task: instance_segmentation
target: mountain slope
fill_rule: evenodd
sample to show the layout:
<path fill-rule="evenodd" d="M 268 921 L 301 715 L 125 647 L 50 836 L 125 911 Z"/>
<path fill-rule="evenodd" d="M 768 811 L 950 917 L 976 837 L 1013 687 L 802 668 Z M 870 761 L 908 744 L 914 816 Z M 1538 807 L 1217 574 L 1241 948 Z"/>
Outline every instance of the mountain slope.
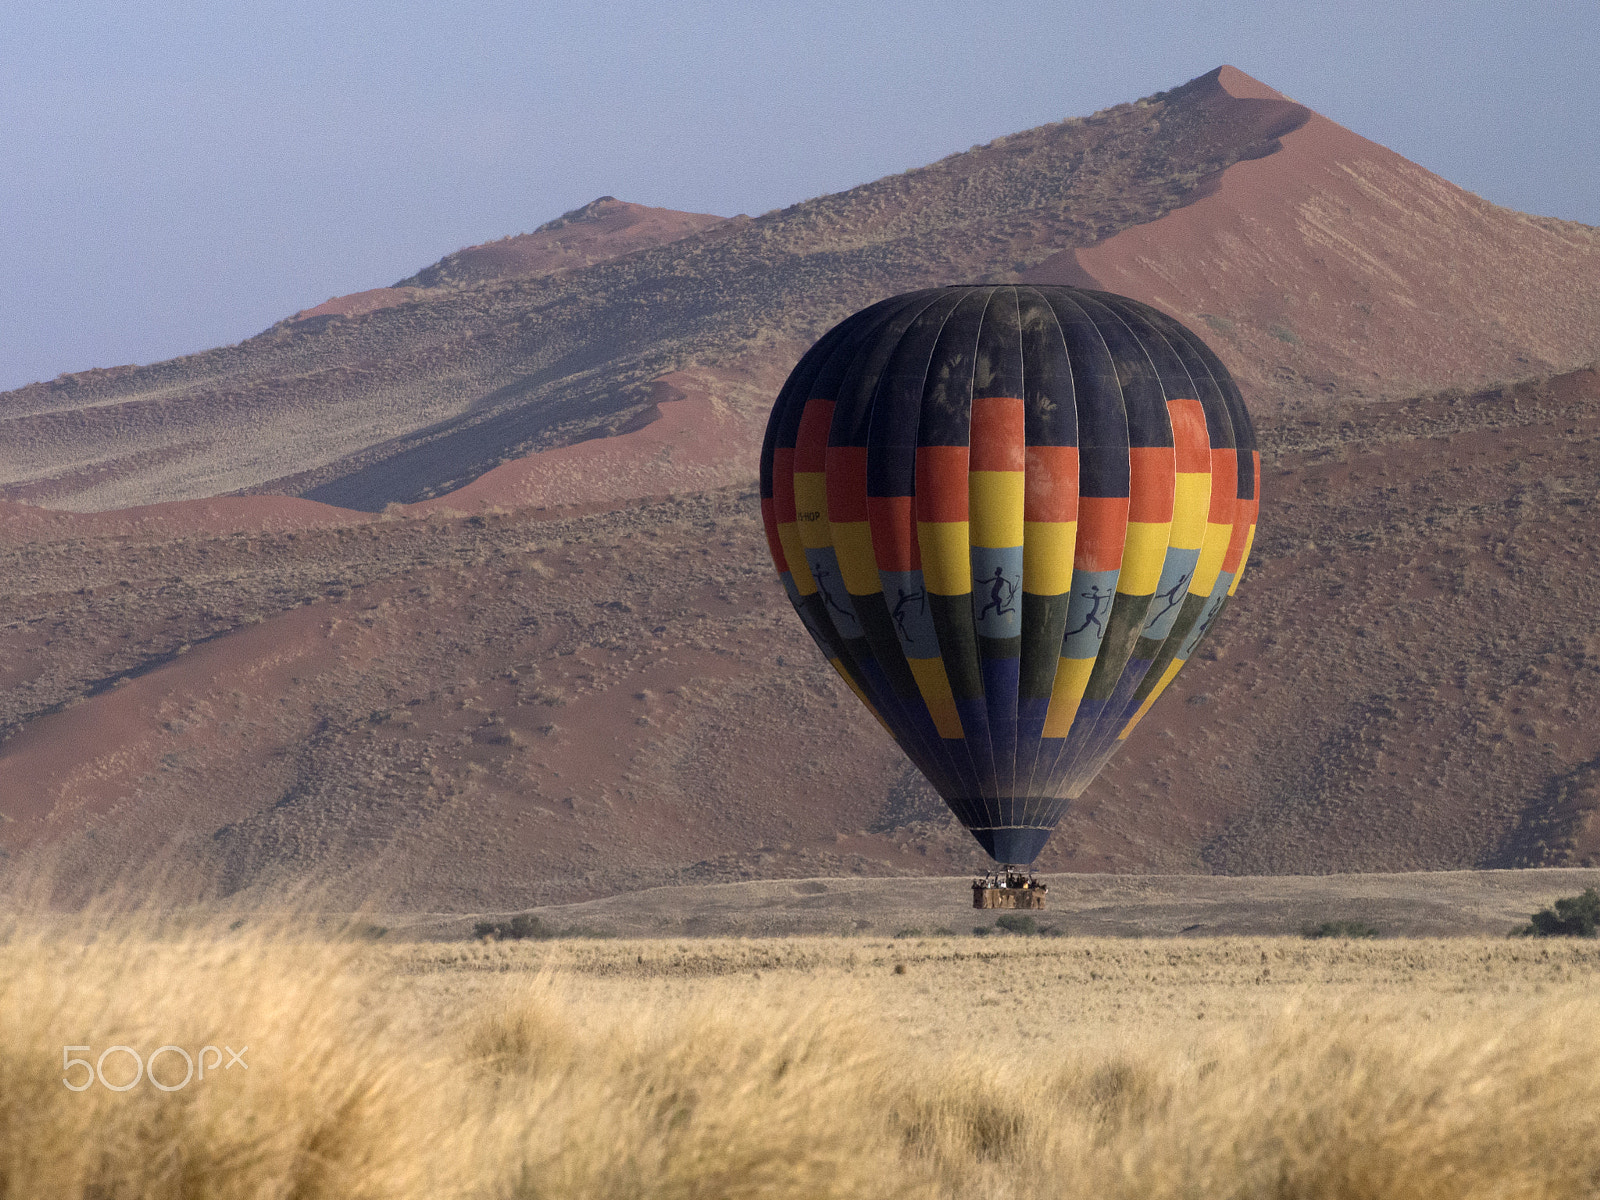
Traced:
<path fill-rule="evenodd" d="M 451 516 L 452 497 L 376 517 L 266 496 L 79 517 L 16 507 L 0 527 L 0 772 L 0 849 L 50 845 L 66 878 L 92 887 L 148 860 L 165 861 L 177 877 L 235 889 L 320 874 L 359 899 L 372 886 L 399 905 L 471 911 L 561 901 L 660 883 L 850 873 L 961 872 L 984 858 L 808 643 L 767 562 L 753 493 L 736 487 L 576 516 L 524 509 Z M 1040 861 L 1049 870 L 1285 873 L 1600 864 L 1600 698 L 1600 620 L 1589 600 L 1600 557 L 1593 479 L 1600 446 L 1600 375 L 1590 369 L 1510 389 L 1341 405 L 1265 431 L 1264 522 L 1246 581 L 1207 645 L 1058 830 Z M 236 506 L 278 506 L 273 517 L 243 532 Z"/>
<path fill-rule="evenodd" d="M 445 492 L 528 452 L 616 432 L 648 414 L 655 380 L 687 368 L 783 371 L 826 325 L 884 294 L 933 283 L 1089 274 L 1170 307 L 1181 317 L 1222 329 L 1217 346 L 1263 413 L 1336 393 L 1393 394 L 1373 384 L 1373 366 L 1405 361 L 1405 388 L 1484 383 L 1579 365 L 1600 354 L 1600 281 L 1592 230 L 1493 210 L 1413 166 L 1361 178 L 1365 207 L 1325 206 L 1319 240 L 1301 235 L 1305 206 L 1346 175 L 1349 154 L 1392 165 L 1400 160 L 1226 67 L 1172 91 L 1088 117 L 1034 129 L 906 173 L 749 220 L 724 221 L 678 237 L 702 217 L 656 213 L 662 243 L 629 250 L 626 229 L 561 258 L 588 231 L 625 218 L 605 205 L 536 236 L 541 274 L 481 280 L 485 258 L 511 256 L 516 239 L 454 256 L 391 289 L 399 304 L 285 322 L 242 344 L 147 367 L 69 376 L 0 396 L 0 434 L 15 451 L 0 478 L 1 496 L 84 510 L 245 490 L 286 492 L 369 510 Z M 1307 352 L 1310 331 L 1293 314 L 1333 302 L 1313 295 L 1327 238 L 1343 238 L 1376 258 L 1409 252 L 1412 224 L 1372 222 L 1371 211 L 1440 212 L 1508 233 L 1491 256 L 1462 261 L 1480 323 L 1502 321 L 1509 347 L 1526 327 L 1546 330 L 1519 362 L 1498 351 L 1453 361 L 1438 352 L 1452 313 L 1402 294 L 1338 333 L 1365 340 Z M 1239 253 L 1175 292 L 1117 275 L 1116 262 L 1160 261 L 1163 271 L 1180 270 L 1191 250 L 1177 231 L 1191 214 L 1238 223 L 1271 254 Z M 1500 278 L 1558 258 L 1560 286 L 1544 296 Z"/>
<path fill-rule="evenodd" d="M 1236 163 L 1190 204 L 1084 250 L 1071 250 L 1026 274 L 1042 281 L 1074 281 L 1141 298 L 1195 325 L 1227 360 L 1251 398 L 1276 396 L 1302 405 L 1331 397 L 1399 398 L 1446 386 L 1474 387 L 1562 370 L 1600 355 L 1596 321 L 1596 281 L 1600 276 L 1600 230 L 1498 208 L 1313 112 L 1267 158 Z M 1270 102 L 1283 96 L 1230 68 L 1222 68 L 1218 83 L 1231 94 Z"/>
<path fill-rule="evenodd" d="M 497 280 L 551 275 L 576 270 L 639 250 L 665 245 L 712 228 L 748 220 L 646 207 L 605 196 L 542 225 L 530 233 L 463 249 L 393 286 L 422 288 L 461 287 Z"/>
<path fill-rule="evenodd" d="M 647 207 L 605 196 L 536 228 L 532 233 L 515 235 L 464 249 L 391 286 L 334 298 L 291 317 L 287 324 L 299 330 L 308 330 L 307 323 L 322 320 L 315 328 L 324 327 L 331 318 L 359 316 L 411 302 L 434 298 L 437 289 L 463 287 L 500 280 L 563 274 L 635 251 L 666 244 L 730 221 L 726 218 Z"/>
<path fill-rule="evenodd" d="M 13 494 L 75 505 L 193 485 L 199 498 L 82 515 L 0 500 L 0 851 L 47 847 L 67 880 L 89 889 L 153 859 L 181 878 L 234 890 L 321 874 L 358 901 L 370 885 L 407 907 L 496 910 L 660 883 L 793 875 L 963 871 L 983 857 L 815 653 L 772 576 L 749 481 L 764 410 L 815 326 L 929 273 L 1090 277 L 1161 303 L 1204 332 L 1250 387 L 1264 454 L 1262 524 L 1249 575 L 1211 641 L 1061 827 L 1042 860 L 1049 869 L 1249 873 L 1600 863 L 1600 616 L 1589 598 L 1600 560 L 1594 493 L 1600 398 L 1595 361 L 1590 230 L 1492 208 L 1225 68 L 1150 101 L 1018 136 L 921 170 L 753 220 L 731 219 L 686 233 L 677 216 L 601 200 L 481 268 L 513 274 L 474 282 L 471 250 L 386 295 L 344 298 L 349 312 L 288 321 L 246 344 L 147 368 L 76 376 L 4 397 Z M 207 495 L 219 478 L 348 500 L 345 509 L 286 495 Z M 325 457 L 290 480 L 259 478 L 309 445 Z M 404 398 L 461 414 L 364 441 L 413 420 Z M 1452 273 L 1494 283 L 1451 305 Z"/>

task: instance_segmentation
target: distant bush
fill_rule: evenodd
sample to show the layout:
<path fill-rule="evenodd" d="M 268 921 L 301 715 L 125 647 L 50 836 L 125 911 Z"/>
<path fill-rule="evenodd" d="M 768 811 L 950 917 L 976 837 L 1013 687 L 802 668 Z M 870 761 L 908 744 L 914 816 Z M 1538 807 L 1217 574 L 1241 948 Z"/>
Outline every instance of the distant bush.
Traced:
<path fill-rule="evenodd" d="M 1365 922 L 1350 920 L 1337 920 L 1324 922 L 1316 926 L 1307 926 L 1302 930 L 1303 936 L 1310 939 L 1327 938 L 1376 938 L 1380 936 L 1378 928 Z"/>
<path fill-rule="evenodd" d="M 987 926 L 975 926 L 972 931 L 974 936 L 981 937 L 987 936 L 991 932 L 991 928 Z"/>
<path fill-rule="evenodd" d="M 1065 929 L 1059 926 L 1039 924 L 1034 916 L 1022 914 L 1004 914 L 996 918 L 995 928 L 1003 932 L 1024 936 L 1057 937 L 1063 936 Z"/>
<path fill-rule="evenodd" d="M 907 927 L 896 931 L 892 936 L 897 939 L 916 938 L 924 936 L 924 931 L 919 927 Z"/>
<path fill-rule="evenodd" d="M 1579 895 L 1555 900 L 1553 908 L 1543 909 L 1533 914 L 1530 924 L 1517 931 L 1518 935 L 1546 937 L 1556 936 L 1595 937 L 1600 934 L 1600 893 L 1592 886 Z"/>
<path fill-rule="evenodd" d="M 560 929 L 545 924 L 540 918 L 526 914 L 515 916 L 509 922 L 479 922 L 474 925 L 474 936 L 485 940 L 546 940 L 560 938 L 589 938 L 602 939 L 617 936 L 609 931 L 580 926 L 572 926 Z"/>
<path fill-rule="evenodd" d="M 474 925 L 474 936 L 490 940 L 547 940 L 561 935 L 536 916 L 524 914 L 513 917 L 509 922 L 480 922 Z"/>

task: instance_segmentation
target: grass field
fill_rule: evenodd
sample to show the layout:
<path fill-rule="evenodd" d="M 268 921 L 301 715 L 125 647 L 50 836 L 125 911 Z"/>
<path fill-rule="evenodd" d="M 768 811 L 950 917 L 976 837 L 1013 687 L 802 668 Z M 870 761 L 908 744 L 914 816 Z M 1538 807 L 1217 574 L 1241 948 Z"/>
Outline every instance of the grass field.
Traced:
<path fill-rule="evenodd" d="M 1600 948 L 1594 941 L 986 938 L 847 938 L 396 945 L 271 927 L 145 923 L 15 928 L 0 950 L 0 1196 L 13 1197 L 1053 1197 L 1584 1197 L 1600 1192 L 1600 1033 L 1594 1019 Z M 181 1087 L 183 1056 L 166 1050 L 139 1082 L 131 1054 L 181 1047 L 208 1070 Z"/>

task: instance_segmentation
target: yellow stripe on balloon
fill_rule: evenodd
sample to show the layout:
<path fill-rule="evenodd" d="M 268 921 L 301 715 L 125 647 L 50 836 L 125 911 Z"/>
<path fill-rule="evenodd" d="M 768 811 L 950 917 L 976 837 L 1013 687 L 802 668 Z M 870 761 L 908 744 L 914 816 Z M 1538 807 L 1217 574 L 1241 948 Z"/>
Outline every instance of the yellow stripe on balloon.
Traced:
<path fill-rule="evenodd" d="M 797 518 L 801 538 L 805 547 L 811 549 L 823 549 L 832 545 L 827 509 L 826 476 L 821 472 L 796 472 L 793 477 Z"/>
<path fill-rule="evenodd" d="M 971 592 L 972 576 L 969 536 L 969 523 L 965 521 L 918 522 L 918 539 L 925 585 L 934 594 L 950 596 L 966 594 Z"/>
<path fill-rule="evenodd" d="M 1228 591 L 1230 597 L 1234 594 L 1241 579 L 1250 554 L 1256 532 L 1256 525 L 1252 523 L 1247 533 L 1244 548 L 1241 556 L 1240 563 Z"/>
<path fill-rule="evenodd" d="M 1207 523 L 1200 556 L 1193 574 L 1193 579 L 1188 590 L 1191 595 L 1209 596 L 1220 572 L 1232 533 L 1232 524 Z"/>
<path fill-rule="evenodd" d="M 1094 657 L 1079 659 L 1059 658 L 1042 735 L 1047 738 L 1065 738 L 1069 732 L 1096 661 Z"/>
<path fill-rule="evenodd" d="M 1058 597 L 1071 589 L 1077 531 L 1077 521 L 1025 522 L 1023 541 L 1024 552 L 1023 590 L 1034 595 Z"/>
<path fill-rule="evenodd" d="M 872 543 L 870 523 L 866 521 L 831 523 L 831 534 L 841 574 L 849 593 L 859 597 L 881 592 L 881 582 Z"/>
<path fill-rule="evenodd" d="M 907 661 L 925 704 L 934 722 L 940 738 L 957 739 L 965 736 L 942 658 L 908 658 Z"/>
<path fill-rule="evenodd" d="M 1160 578 L 1166 555 L 1172 522 L 1130 522 L 1127 526 L 1121 570 L 1117 582 L 1117 591 L 1122 594 L 1138 596 L 1152 595 Z"/>
<path fill-rule="evenodd" d="M 969 491 L 971 546 L 987 548 L 1010 548 L 1024 544 L 1024 511 L 1025 473 L 1020 470 L 1006 471 L 972 471 L 968 475 Z"/>
<path fill-rule="evenodd" d="M 787 567 L 791 574 L 798 592 L 802 596 L 810 596 L 819 590 L 810 571 L 805 554 L 805 548 L 796 522 L 783 522 L 778 525 L 779 538 L 784 552 Z"/>
<path fill-rule="evenodd" d="M 1212 478 L 1210 472 L 1179 472 L 1176 477 L 1174 512 L 1169 544 L 1174 549 L 1199 549 L 1202 545 L 1209 513 Z"/>

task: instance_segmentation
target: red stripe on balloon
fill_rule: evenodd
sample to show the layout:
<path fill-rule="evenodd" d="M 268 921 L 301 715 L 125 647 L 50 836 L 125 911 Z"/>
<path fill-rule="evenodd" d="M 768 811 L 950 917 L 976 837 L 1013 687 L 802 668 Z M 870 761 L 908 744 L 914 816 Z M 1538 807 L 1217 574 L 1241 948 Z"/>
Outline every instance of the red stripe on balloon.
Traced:
<path fill-rule="evenodd" d="M 798 521 L 794 492 L 793 479 L 795 463 L 795 450 L 791 448 L 776 448 L 773 457 L 773 499 L 776 518 L 779 525 Z"/>
<path fill-rule="evenodd" d="M 1237 453 L 1231 448 L 1219 448 L 1212 451 L 1212 486 L 1208 522 L 1214 524 L 1227 524 L 1233 520 L 1237 502 Z"/>
<path fill-rule="evenodd" d="M 1025 498 L 1024 519 L 1028 522 L 1065 522 L 1077 519 L 1079 508 L 1079 469 L 1078 448 L 1073 446 L 1028 446 L 1025 455 Z"/>
<path fill-rule="evenodd" d="M 929 446 L 917 448 L 915 484 L 916 515 L 918 522 L 963 522 L 969 519 L 968 492 L 969 446 Z"/>
<path fill-rule="evenodd" d="M 764 497 L 761 501 L 762 518 L 770 554 L 776 568 L 781 575 L 788 570 L 778 530 L 778 523 L 773 499 Z"/>
<path fill-rule="evenodd" d="M 920 550 L 913 514 L 913 498 L 909 496 L 892 497 L 870 497 L 868 501 L 869 522 L 875 558 L 880 571 L 913 571 L 921 569 Z"/>
<path fill-rule="evenodd" d="M 1129 500 L 1124 497 L 1081 497 L 1079 503 L 1079 521 L 1074 564 L 1081 570 L 1096 572 L 1120 569 L 1129 517 Z"/>
<path fill-rule="evenodd" d="M 796 439 L 795 471 L 805 473 L 815 473 L 824 471 L 828 437 L 835 405 L 833 400 L 814 398 L 807 402 L 803 411 Z"/>
<path fill-rule="evenodd" d="M 1176 455 L 1173 447 L 1130 447 L 1130 472 L 1129 520 L 1135 522 L 1170 522 L 1173 516 L 1176 479 Z"/>
<path fill-rule="evenodd" d="M 1178 399 L 1167 402 L 1173 428 L 1176 456 L 1176 470 L 1181 473 L 1206 473 L 1211 471 L 1211 447 L 1203 407 L 1198 399 Z"/>
<path fill-rule="evenodd" d="M 863 446 L 828 446 L 826 453 L 826 492 L 830 522 L 840 523 L 864 521 L 868 519 L 867 464 L 868 450 Z"/>
<path fill-rule="evenodd" d="M 1021 471 L 1025 469 L 1025 451 L 1026 427 L 1023 401 L 1018 398 L 988 397 L 973 399 L 970 426 L 970 471 Z"/>

